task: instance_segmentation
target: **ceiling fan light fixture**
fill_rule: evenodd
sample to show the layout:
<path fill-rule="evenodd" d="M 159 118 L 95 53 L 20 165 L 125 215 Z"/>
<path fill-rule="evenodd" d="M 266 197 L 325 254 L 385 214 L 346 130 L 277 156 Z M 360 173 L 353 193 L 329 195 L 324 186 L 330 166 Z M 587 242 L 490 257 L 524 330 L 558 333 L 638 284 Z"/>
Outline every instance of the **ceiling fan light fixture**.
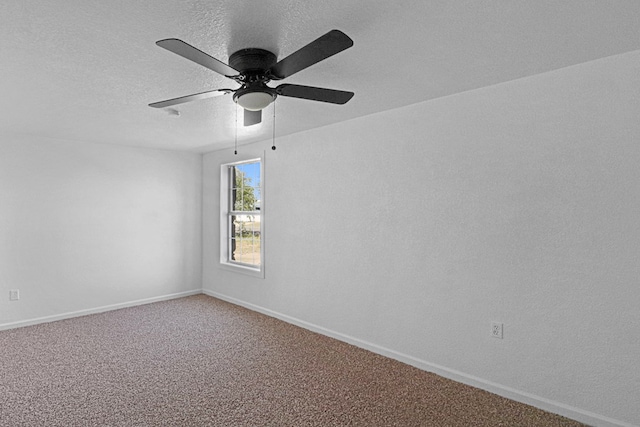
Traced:
<path fill-rule="evenodd" d="M 242 93 L 235 97 L 234 98 L 237 104 L 238 104 L 246 110 L 253 111 L 258 111 L 263 109 L 267 107 L 275 98 L 273 94 L 269 92 L 263 91 L 251 91 L 249 92 Z"/>

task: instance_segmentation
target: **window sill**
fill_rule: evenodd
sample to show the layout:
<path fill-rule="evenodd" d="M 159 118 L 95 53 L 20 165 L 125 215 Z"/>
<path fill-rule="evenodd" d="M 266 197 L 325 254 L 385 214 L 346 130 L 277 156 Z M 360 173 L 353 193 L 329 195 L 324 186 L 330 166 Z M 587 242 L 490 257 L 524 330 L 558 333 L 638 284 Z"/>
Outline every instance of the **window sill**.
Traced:
<path fill-rule="evenodd" d="M 220 261 L 220 267 L 225 270 L 231 271 L 243 274 L 250 276 L 264 279 L 264 269 L 262 268 L 258 269 L 245 266 L 237 264 Z"/>

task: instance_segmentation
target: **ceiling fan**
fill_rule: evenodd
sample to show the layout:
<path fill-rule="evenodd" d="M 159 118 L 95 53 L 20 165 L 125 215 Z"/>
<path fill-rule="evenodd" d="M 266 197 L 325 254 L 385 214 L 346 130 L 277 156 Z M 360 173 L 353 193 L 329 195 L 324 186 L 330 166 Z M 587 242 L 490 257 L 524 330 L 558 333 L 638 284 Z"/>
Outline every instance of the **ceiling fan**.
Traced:
<path fill-rule="evenodd" d="M 233 93 L 233 100 L 244 109 L 244 126 L 250 126 L 261 122 L 262 110 L 279 96 L 291 97 L 344 105 L 355 95 L 351 92 L 317 87 L 289 84 L 282 84 L 274 88 L 266 84 L 272 80 L 282 80 L 310 66 L 351 47 L 354 43 L 347 35 L 338 30 L 332 30 L 288 56 L 278 61 L 276 55 L 266 50 L 255 48 L 242 49 L 230 55 L 229 66 L 181 40 L 173 38 L 161 40 L 155 43 L 161 47 L 229 78 L 241 85 L 238 89 L 219 89 L 148 104 L 150 107 L 161 108 L 212 97 Z"/>

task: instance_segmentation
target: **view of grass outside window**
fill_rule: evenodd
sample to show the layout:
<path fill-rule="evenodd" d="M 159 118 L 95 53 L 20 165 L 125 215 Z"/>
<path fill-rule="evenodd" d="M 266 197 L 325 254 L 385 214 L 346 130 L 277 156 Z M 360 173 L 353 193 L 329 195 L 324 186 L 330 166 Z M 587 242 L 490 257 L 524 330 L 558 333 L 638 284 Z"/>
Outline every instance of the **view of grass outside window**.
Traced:
<path fill-rule="evenodd" d="M 228 166 L 229 174 L 228 244 L 228 261 L 259 268 L 261 264 L 261 212 L 260 208 L 261 194 L 260 169 L 261 165 L 259 161 L 237 164 Z"/>

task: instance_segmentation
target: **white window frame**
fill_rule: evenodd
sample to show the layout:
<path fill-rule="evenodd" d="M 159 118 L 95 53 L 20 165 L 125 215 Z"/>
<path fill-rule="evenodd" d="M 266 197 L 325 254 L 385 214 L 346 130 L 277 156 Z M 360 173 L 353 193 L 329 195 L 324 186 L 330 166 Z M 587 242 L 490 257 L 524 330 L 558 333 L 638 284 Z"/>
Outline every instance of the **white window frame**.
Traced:
<path fill-rule="evenodd" d="M 265 225 L 264 178 L 264 157 L 244 159 L 236 162 L 226 163 L 221 165 L 220 196 L 220 266 L 224 269 L 234 271 L 256 277 L 264 278 L 265 264 L 264 223 Z M 247 215 L 260 215 L 260 266 L 258 267 L 232 260 L 230 255 L 230 236 L 231 232 L 230 217 L 241 213 L 232 211 L 230 200 L 230 177 L 229 168 L 243 164 L 260 162 L 260 210 L 246 213 Z"/>

